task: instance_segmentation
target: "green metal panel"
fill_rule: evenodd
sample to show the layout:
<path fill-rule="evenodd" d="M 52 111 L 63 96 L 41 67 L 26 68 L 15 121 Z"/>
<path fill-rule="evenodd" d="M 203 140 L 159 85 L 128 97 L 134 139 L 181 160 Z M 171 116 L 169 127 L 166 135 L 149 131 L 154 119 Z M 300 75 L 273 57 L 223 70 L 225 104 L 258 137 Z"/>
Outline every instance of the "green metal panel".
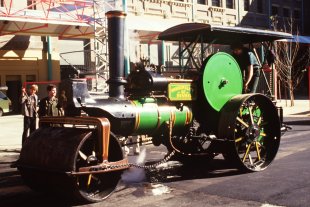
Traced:
<path fill-rule="evenodd" d="M 137 100 L 133 102 L 136 105 L 137 109 L 137 111 L 135 129 L 137 133 L 143 133 L 148 134 L 150 130 L 152 131 L 157 128 L 158 122 L 158 111 L 157 109 L 158 107 L 156 103 L 141 103 L 141 102 Z"/>
<path fill-rule="evenodd" d="M 135 134 L 151 134 L 155 132 L 172 119 L 174 128 L 174 129 L 186 126 L 192 121 L 192 113 L 189 108 L 185 106 L 180 110 L 174 106 L 164 105 L 158 105 L 155 99 L 149 98 L 145 99 L 135 100 L 133 102 L 136 107 L 136 115 Z"/>
<path fill-rule="evenodd" d="M 222 52 L 218 52 L 210 57 L 205 66 L 203 76 L 203 87 L 205 96 L 208 102 L 216 111 L 220 111 L 227 101 L 231 99 L 234 96 L 242 93 L 243 82 L 241 72 L 238 64 L 234 58 L 230 55 Z"/>

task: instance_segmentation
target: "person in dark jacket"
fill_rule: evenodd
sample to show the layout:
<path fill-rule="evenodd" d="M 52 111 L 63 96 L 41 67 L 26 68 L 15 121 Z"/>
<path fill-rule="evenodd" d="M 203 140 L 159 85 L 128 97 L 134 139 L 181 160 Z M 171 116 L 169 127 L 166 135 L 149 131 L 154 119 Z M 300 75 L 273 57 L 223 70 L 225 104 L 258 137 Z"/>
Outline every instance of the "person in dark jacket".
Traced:
<path fill-rule="evenodd" d="M 39 117 L 50 116 L 60 116 L 61 114 L 60 107 L 58 103 L 58 98 L 56 97 L 57 91 L 56 87 L 54 84 L 50 84 L 47 86 L 47 90 L 48 96 L 40 100 L 39 107 Z"/>
<path fill-rule="evenodd" d="M 256 91 L 260 75 L 260 68 L 259 63 L 253 52 L 249 49 L 245 47 L 241 44 L 233 44 L 235 45 L 231 45 L 232 53 L 233 51 L 232 56 L 236 59 L 237 63 L 238 63 L 242 73 L 244 81 L 244 92 L 246 93 L 248 92 L 255 93 Z"/>
<path fill-rule="evenodd" d="M 38 116 L 37 109 L 38 101 L 38 97 L 35 93 L 39 90 L 37 85 L 31 85 L 30 89 L 29 90 L 29 96 L 27 93 L 25 88 L 22 88 L 22 94 L 20 100 L 21 100 L 22 108 L 22 114 L 24 117 L 24 128 L 22 136 L 22 147 L 28 136 L 30 130 L 30 134 L 35 131 L 37 127 L 36 124 L 36 120 Z"/>

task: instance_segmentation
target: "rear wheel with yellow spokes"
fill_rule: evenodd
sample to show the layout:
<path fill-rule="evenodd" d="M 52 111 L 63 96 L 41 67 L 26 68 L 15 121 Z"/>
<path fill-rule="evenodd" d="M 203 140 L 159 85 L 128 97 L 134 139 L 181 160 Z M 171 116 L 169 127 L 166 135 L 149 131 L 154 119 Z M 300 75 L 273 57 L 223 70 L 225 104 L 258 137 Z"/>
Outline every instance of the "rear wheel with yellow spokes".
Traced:
<path fill-rule="evenodd" d="M 244 94 L 232 98 L 224 107 L 221 113 L 219 128 L 219 137 L 227 141 L 228 145 L 223 152 L 224 157 L 230 162 L 238 167 L 238 168 L 249 171 L 260 171 L 266 169 L 274 159 L 278 150 L 280 142 L 280 123 L 276 108 L 269 98 L 260 94 Z"/>

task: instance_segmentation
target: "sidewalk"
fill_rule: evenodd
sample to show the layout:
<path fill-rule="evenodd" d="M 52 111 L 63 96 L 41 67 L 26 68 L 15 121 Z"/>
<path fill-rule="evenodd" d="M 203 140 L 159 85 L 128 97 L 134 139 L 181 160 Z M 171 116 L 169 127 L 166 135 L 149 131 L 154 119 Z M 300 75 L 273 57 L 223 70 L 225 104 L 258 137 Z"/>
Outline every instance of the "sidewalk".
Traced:
<path fill-rule="evenodd" d="M 21 146 L 21 140 L 23 128 L 23 115 L 8 115 L 6 116 L 0 117 L 0 157 L 2 153 L 16 153 L 16 151 L 20 150 Z M 309 100 L 295 100 L 295 107 L 286 106 L 286 102 L 289 106 L 290 102 L 283 100 L 277 100 L 277 106 L 282 106 L 283 108 L 284 117 L 297 117 L 310 118 Z"/>
<path fill-rule="evenodd" d="M 20 149 L 21 147 L 22 136 L 23 130 L 23 116 L 21 115 L 6 115 L 1 117 L 0 118 L 0 153 L 4 153 L 13 152 Z"/>
<path fill-rule="evenodd" d="M 294 102 L 295 104 L 292 108 L 290 105 L 290 100 L 286 100 L 282 99 L 283 100 L 277 100 L 277 106 L 282 106 L 283 108 L 283 113 L 284 117 L 309 117 L 310 120 L 310 104 L 309 100 L 295 100 Z"/>

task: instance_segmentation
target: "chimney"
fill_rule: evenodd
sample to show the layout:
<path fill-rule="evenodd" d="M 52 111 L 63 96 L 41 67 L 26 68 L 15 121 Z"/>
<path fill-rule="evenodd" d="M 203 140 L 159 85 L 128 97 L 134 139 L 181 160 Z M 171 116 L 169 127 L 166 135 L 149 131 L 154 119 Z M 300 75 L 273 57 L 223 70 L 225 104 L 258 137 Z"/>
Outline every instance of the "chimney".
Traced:
<path fill-rule="evenodd" d="M 107 82 L 109 85 L 109 96 L 112 97 L 124 99 L 124 84 L 127 82 L 124 78 L 124 26 L 126 13 L 122 11 L 113 10 L 115 11 L 110 11 L 106 13 L 108 21 L 108 35 L 109 57 L 109 73 L 110 77 Z"/>

